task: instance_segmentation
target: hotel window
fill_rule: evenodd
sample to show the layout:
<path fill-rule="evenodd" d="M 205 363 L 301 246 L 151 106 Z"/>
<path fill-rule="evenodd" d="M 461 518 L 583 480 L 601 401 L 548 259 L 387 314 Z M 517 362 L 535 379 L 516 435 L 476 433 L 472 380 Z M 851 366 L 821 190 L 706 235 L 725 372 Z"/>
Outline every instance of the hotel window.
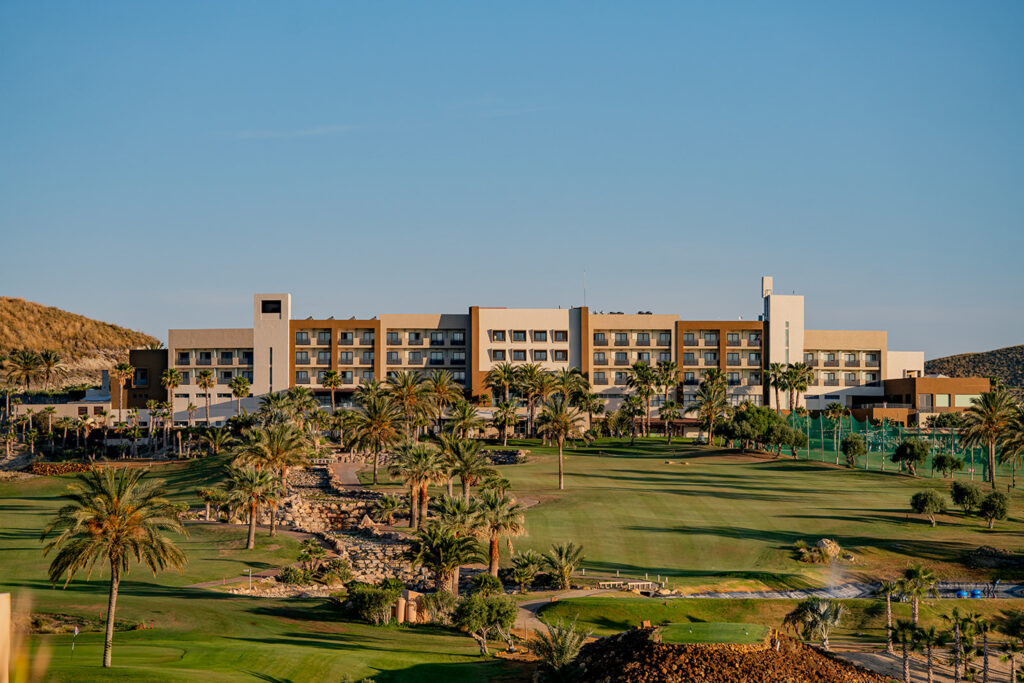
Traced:
<path fill-rule="evenodd" d="M 211 364 L 212 360 L 212 352 L 206 351 L 200 351 L 198 354 L 198 359 L 197 364 L 206 365 Z"/>
<path fill-rule="evenodd" d="M 309 384 L 309 372 L 305 370 L 301 370 L 296 372 L 296 383 L 301 384 Z"/>
<path fill-rule="evenodd" d="M 740 384 L 740 373 L 736 372 L 728 372 L 727 375 L 727 381 L 730 386 L 735 386 Z"/>
<path fill-rule="evenodd" d="M 349 345 L 353 344 L 354 340 L 354 333 L 350 331 L 340 331 L 339 334 L 338 340 L 339 345 Z"/>
<path fill-rule="evenodd" d="M 594 372 L 594 384 L 606 384 L 607 381 L 605 372 L 601 371 Z"/>
<path fill-rule="evenodd" d="M 718 362 L 718 354 L 715 352 L 704 352 L 704 361 L 709 364 Z"/>
<path fill-rule="evenodd" d="M 727 343 L 729 344 L 738 345 L 740 342 L 740 337 L 739 333 L 733 332 L 729 332 L 731 333 L 727 333 Z"/>
<path fill-rule="evenodd" d="M 233 394 L 231 393 L 219 393 L 218 392 L 217 397 L 223 399 L 228 399 L 233 398 Z"/>
<path fill-rule="evenodd" d="M 878 373 L 866 373 L 865 378 L 867 382 L 874 382 L 878 381 Z M 948 394 L 947 399 L 948 401 Z"/>
<path fill-rule="evenodd" d="M 506 354 L 505 350 L 496 349 L 491 351 L 491 357 L 493 361 L 506 361 Z"/>
<path fill-rule="evenodd" d="M 614 336 L 615 344 L 618 345 L 627 345 L 629 342 L 628 333 L 620 332 L 616 332 Z"/>
<path fill-rule="evenodd" d="M 854 373 L 845 373 L 845 379 L 847 383 L 851 383 L 856 381 L 856 374 Z"/>
<path fill-rule="evenodd" d="M 533 342 L 547 342 L 547 331 L 535 330 L 533 333 Z"/>
<path fill-rule="evenodd" d="M 310 342 L 309 333 L 306 331 L 296 332 L 295 338 L 296 344 L 304 345 L 308 345 Z"/>
<path fill-rule="evenodd" d="M 683 359 L 684 363 L 688 364 L 696 362 L 696 358 L 694 352 L 685 352 Z"/>
<path fill-rule="evenodd" d="M 646 332 L 637 333 L 637 345 L 650 345 L 650 334 Z"/>
<path fill-rule="evenodd" d="M 512 361 L 526 361 L 526 350 L 512 350 Z"/>
<path fill-rule="evenodd" d="M 727 353 L 727 364 L 732 365 L 738 365 L 740 361 L 739 353 L 733 352 L 729 352 L 731 353 Z"/>
<path fill-rule="evenodd" d="M 429 363 L 432 365 L 443 365 L 444 361 L 444 353 L 440 351 L 431 351 L 429 358 Z"/>
<path fill-rule="evenodd" d="M 251 383 L 253 382 L 253 377 L 254 373 L 250 370 L 244 370 L 239 374 Z"/>
<path fill-rule="evenodd" d="M 502 342 L 506 341 L 506 332 L 503 330 L 491 330 L 491 337 L 492 341 L 498 342 Z"/>
<path fill-rule="evenodd" d="M 144 368 L 136 368 L 132 382 L 133 386 L 139 387 L 148 386 L 148 370 Z"/>
<path fill-rule="evenodd" d="M 856 354 L 852 353 L 849 353 L 845 354 L 845 361 L 848 362 L 854 362 L 858 359 L 857 358 Z"/>
<path fill-rule="evenodd" d="M 666 362 L 670 362 L 671 358 L 671 353 L 667 351 L 659 352 L 658 359 L 658 363 Z"/>
<path fill-rule="evenodd" d="M 346 365 L 352 365 L 354 358 L 352 351 L 344 351 L 339 353 L 339 364 Z"/>
<path fill-rule="evenodd" d="M 104 410 L 105 409 L 99 406 L 94 406 L 93 409 L 93 415 L 100 416 Z"/>
<path fill-rule="evenodd" d="M 627 372 L 615 372 L 615 383 L 619 385 L 624 385 L 627 381 Z"/>
<path fill-rule="evenodd" d="M 453 351 L 451 354 L 451 364 L 465 364 L 465 351 Z"/>
<path fill-rule="evenodd" d="M 261 313 L 266 314 L 281 313 L 281 300 L 263 300 L 261 303 Z"/>
<path fill-rule="evenodd" d="M 179 351 L 177 354 L 177 364 L 182 365 L 186 365 L 190 363 L 190 353 L 187 351 Z"/>
<path fill-rule="evenodd" d="M 934 397 L 934 406 L 938 408 L 939 407 L 950 407 L 950 394 L 936 394 Z"/>
<path fill-rule="evenodd" d="M 684 383 L 691 384 L 695 382 L 695 372 L 684 372 Z"/>
<path fill-rule="evenodd" d="M 615 352 L 615 360 L 616 364 L 624 364 L 628 363 L 628 356 L 626 352 Z"/>
<path fill-rule="evenodd" d="M 465 384 L 465 371 L 461 370 L 456 370 L 452 372 L 453 380 L 461 384 Z"/>
<path fill-rule="evenodd" d="M 318 345 L 330 345 L 331 341 L 331 331 L 319 331 L 317 334 L 317 341 Z"/>
<path fill-rule="evenodd" d="M 813 366 L 815 362 L 814 353 L 804 353 L 804 363 Z"/>
<path fill-rule="evenodd" d="M 645 351 L 646 352 L 637 352 L 637 361 L 650 364 L 650 353 Z"/>
<path fill-rule="evenodd" d="M 533 356 L 535 361 L 547 361 L 547 350 L 533 350 Z"/>
<path fill-rule="evenodd" d="M 430 344 L 434 346 L 443 345 L 444 343 L 444 333 L 439 331 L 434 331 L 430 333 Z"/>
<path fill-rule="evenodd" d="M 834 353 L 829 353 L 827 354 L 826 355 L 826 360 L 832 362 L 836 361 L 836 354 Z"/>
<path fill-rule="evenodd" d="M 553 332 L 553 338 L 555 342 L 568 342 L 568 332 L 563 330 L 557 330 Z"/>
<path fill-rule="evenodd" d="M 752 385 L 761 385 L 761 378 L 760 373 L 755 372 L 750 374 L 749 379 L 749 383 Z"/>
<path fill-rule="evenodd" d="M 527 338 L 525 330 L 512 330 L 512 342 L 525 342 Z"/>
<path fill-rule="evenodd" d="M 390 370 L 386 372 L 386 379 L 391 379 L 398 376 L 398 371 L 390 371 Z"/>
<path fill-rule="evenodd" d="M 658 338 L 658 345 L 671 345 L 671 333 L 667 332 L 660 332 Z"/>
<path fill-rule="evenodd" d="M 400 336 L 398 332 L 390 332 L 390 331 L 386 333 L 386 340 L 387 344 L 392 345 L 396 345 L 400 344 Z"/>
<path fill-rule="evenodd" d="M 553 361 L 564 362 L 568 360 L 568 352 L 565 350 L 553 350 Z"/>
<path fill-rule="evenodd" d="M 363 370 L 362 373 L 362 381 L 367 382 L 374 380 L 374 370 Z"/>
<path fill-rule="evenodd" d="M 85 406 L 81 406 L 77 407 L 77 414 L 80 416 L 87 416 L 88 412 L 88 408 Z"/>
<path fill-rule="evenodd" d="M 316 376 L 316 382 L 319 384 L 323 384 L 324 377 L 327 371 L 323 370 L 318 370 Z"/>
<path fill-rule="evenodd" d="M 456 345 L 465 345 L 465 333 L 462 331 L 456 331 L 452 332 L 451 339 L 451 344 Z"/>
<path fill-rule="evenodd" d="M 317 354 L 317 363 L 322 365 L 326 365 L 330 364 L 331 356 L 330 351 L 319 351 Z"/>
<path fill-rule="evenodd" d="M 369 331 L 365 331 L 362 336 L 362 343 L 368 345 L 372 345 L 375 340 L 375 331 L 371 330 Z"/>
<path fill-rule="evenodd" d="M 418 351 L 409 352 L 409 363 L 414 364 L 420 363 L 422 359 L 422 352 Z"/>
<path fill-rule="evenodd" d="M 295 363 L 298 365 L 304 365 L 309 363 L 309 353 L 306 351 L 295 351 Z"/>
<path fill-rule="evenodd" d="M 761 353 L 750 353 L 748 358 L 750 363 L 755 364 L 760 364 L 761 360 Z"/>
<path fill-rule="evenodd" d="M 340 373 L 343 383 L 351 384 L 353 381 L 354 375 L 353 371 L 349 370 L 345 370 Z"/>
<path fill-rule="evenodd" d="M 233 352 L 229 351 L 222 351 L 220 354 L 219 364 L 225 365 L 229 365 L 233 364 Z"/>
<path fill-rule="evenodd" d="M 220 371 L 220 379 L 222 383 L 227 383 L 232 379 L 233 375 L 232 371 Z"/>
<path fill-rule="evenodd" d="M 190 374 L 188 371 L 180 372 L 181 376 L 181 385 L 188 385 L 190 382 Z"/>
<path fill-rule="evenodd" d="M 694 333 L 688 332 L 683 334 L 683 341 L 684 345 L 696 345 L 696 339 Z"/>
<path fill-rule="evenodd" d="M 831 372 L 827 372 L 829 373 L 825 373 L 825 376 L 826 382 L 833 382 L 837 381 L 836 374 L 837 373 Z"/>
<path fill-rule="evenodd" d="M 704 333 L 703 337 L 705 345 L 717 345 L 719 342 L 719 337 L 717 333 Z"/>
<path fill-rule="evenodd" d="M 399 353 L 396 351 L 388 351 L 386 358 L 388 364 L 399 364 L 400 362 L 399 357 Z"/>
<path fill-rule="evenodd" d="M 605 333 L 602 333 L 594 333 L 594 343 L 598 345 L 605 345 L 607 342 L 607 338 Z"/>
<path fill-rule="evenodd" d="M 410 344 L 419 344 L 422 340 L 422 334 L 418 332 L 408 332 L 408 340 Z"/>
<path fill-rule="evenodd" d="M 254 357 L 253 351 L 242 351 L 240 355 L 240 361 L 239 361 L 241 365 L 253 365 L 253 361 Z"/>
<path fill-rule="evenodd" d="M 362 362 L 365 364 L 372 364 L 375 359 L 375 351 L 364 351 L 362 354 Z"/>
<path fill-rule="evenodd" d="M 593 357 L 594 363 L 602 364 L 606 363 L 606 353 L 602 351 L 603 352 L 594 352 Z"/>

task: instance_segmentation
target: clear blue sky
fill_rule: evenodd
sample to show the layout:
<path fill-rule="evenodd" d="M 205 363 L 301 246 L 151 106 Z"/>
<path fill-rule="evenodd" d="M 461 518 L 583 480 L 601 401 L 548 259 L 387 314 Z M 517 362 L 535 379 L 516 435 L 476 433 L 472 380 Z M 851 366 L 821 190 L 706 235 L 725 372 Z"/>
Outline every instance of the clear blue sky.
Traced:
<path fill-rule="evenodd" d="M 703 3 L 71 2 L 5 1 L 0 6 L 0 291 L 166 336 L 167 327 L 248 326 L 252 291 L 291 291 L 298 316 L 465 310 L 468 305 L 580 306 L 584 268 L 588 274 L 588 302 L 594 309 L 669 312 L 697 318 L 758 314 L 759 276 L 773 273 L 778 290 L 805 293 L 809 327 L 888 328 L 891 348 L 923 348 L 930 356 L 1024 343 L 1022 252 L 1024 245 L 1024 2 Z"/>

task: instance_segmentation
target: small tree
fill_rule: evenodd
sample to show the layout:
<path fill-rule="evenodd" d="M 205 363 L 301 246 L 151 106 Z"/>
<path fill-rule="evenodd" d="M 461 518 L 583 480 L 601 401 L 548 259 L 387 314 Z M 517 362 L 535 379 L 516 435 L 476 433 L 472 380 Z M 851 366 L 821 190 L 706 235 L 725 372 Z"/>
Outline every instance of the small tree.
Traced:
<path fill-rule="evenodd" d="M 848 467 L 852 468 L 856 467 L 857 458 L 866 455 L 867 451 L 865 442 L 862 436 L 858 434 L 851 434 L 844 438 L 841 447 Z"/>
<path fill-rule="evenodd" d="M 504 588 L 499 578 L 487 573 L 482 573 L 474 576 L 471 581 L 472 590 L 473 594 L 480 594 L 485 596 L 500 595 L 504 593 Z"/>
<path fill-rule="evenodd" d="M 325 549 L 315 538 L 307 538 L 301 542 L 298 559 L 303 565 L 304 570 L 311 574 L 317 571 L 326 558 L 327 554 Z"/>
<path fill-rule="evenodd" d="M 914 512 L 927 516 L 932 526 L 936 526 L 935 515 L 945 512 L 946 506 L 942 497 L 932 490 L 926 490 L 914 494 L 911 499 L 911 507 Z"/>
<path fill-rule="evenodd" d="M 943 477 L 951 477 L 953 472 L 963 470 L 964 466 L 963 460 L 947 453 L 940 453 L 933 456 L 932 464 L 934 469 L 939 471 Z"/>
<path fill-rule="evenodd" d="M 905 439 L 897 448 L 892 457 L 892 461 L 901 465 L 905 465 L 912 476 L 916 476 L 917 467 L 925 462 L 928 456 L 929 448 L 928 443 L 920 439 Z"/>
<path fill-rule="evenodd" d="M 974 484 L 963 482 L 953 482 L 950 487 L 950 496 L 954 505 L 963 509 L 965 515 L 970 515 L 974 509 L 980 505 L 983 499 L 983 494 L 980 488 Z"/>
<path fill-rule="evenodd" d="M 985 497 L 981 502 L 979 508 L 980 513 L 988 522 L 988 528 L 993 529 L 995 520 L 1002 520 L 1006 519 L 1008 512 L 1009 501 L 1007 496 L 1000 492 L 992 492 Z"/>
<path fill-rule="evenodd" d="M 481 655 L 488 655 L 487 639 L 494 633 L 507 632 L 514 626 L 518 607 L 508 596 L 487 596 L 477 593 L 460 601 L 455 611 L 454 623 L 465 630 L 479 643 Z"/>
<path fill-rule="evenodd" d="M 557 680 L 572 680 L 570 670 L 583 645 L 592 632 L 578 629 L 575 621 L 565 626 L 560 618 L 554 625 L 546 624 L 546 633 L 537 632 L 534 637 L 527 644 L 527 648 L 541 660 L 544 668 L 554 675 Z"/>
<path fill-rule="evenodd" d="M 552 573 L 556 577 L 560 589 L 565 590 L 570 588 L 571 576 L 582 563 L 583 559 L 582 547 L 570 541 L 565 544 L 553 544 L 550 552 L 543 555 L 543 563 Z"/>

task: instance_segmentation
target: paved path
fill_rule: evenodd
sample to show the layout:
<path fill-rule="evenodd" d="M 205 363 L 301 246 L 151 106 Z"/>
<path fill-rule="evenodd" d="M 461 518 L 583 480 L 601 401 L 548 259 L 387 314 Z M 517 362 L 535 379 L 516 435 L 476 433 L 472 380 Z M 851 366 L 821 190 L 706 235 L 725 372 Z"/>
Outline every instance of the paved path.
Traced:
<path fill-rule="evenodd" d="M 543 629 L 543 624 L 537 616 L 538 611 L 545 605 L 550 603 L 554 597 L 559 600 L 591 596 L 613 592 L 603 589 L 578 589 L 561 592 L 555 595 L 519 603 L 515 628 L 527 631 L 533 631 Z"/>
<path fill-rule="evenodd" d="M 363 463 L 333 462 L 329 465 L 330 471 L 337 476 L 341 484 L 346 487 L 361 487 L 357 473 L 364 465 Z"/>

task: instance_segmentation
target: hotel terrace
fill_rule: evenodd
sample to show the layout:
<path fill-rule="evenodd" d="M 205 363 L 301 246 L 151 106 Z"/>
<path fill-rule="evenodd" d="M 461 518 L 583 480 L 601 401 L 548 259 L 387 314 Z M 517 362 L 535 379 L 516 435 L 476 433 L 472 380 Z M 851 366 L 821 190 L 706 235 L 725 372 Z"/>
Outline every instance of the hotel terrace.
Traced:
<path fill-rule="evenodd" d="M 383 314 L 368 319 L 292 318 L 290 294 L 255 294 L 252 327 L 239 329 L 171 329 L 166 351 L 132 351 L 131 362 L 137 373 L 124 392 L 126 407 L 143 409 L 147 400 L 166 401 L 169 397 L 159 381 L 164 368 L 175 367 L 184 379 L 172 396 L 176 422 L 187 421 L 187 404 L 205 407 L 205 392 L 196 385 L 196 374 L 206 368 L 214 372 L 217 384 L 211 392 L 211 417 L 218 422 L 236 413 L 236 403 L 227 385 L 238 374 L 250 380 L 253 395 L 242 401 L 243 408 L 256 409 L 259 396 L 301 385 L 310 388 L 326 406 L 330 404 L 329 390 L 320 384 L 325 371 L 336 370 L 344 382 L 336 396 L 339 406 L 351 405 L 353 391 L 362 383 L 401 370 L 447 370 L 485 410 L 493 398 L 484 381 L 488 371 L 498 363 L 535 363 L 548 370 L 577 367 L 590 381 L 594 392 L 607 399 L 612 410 L 625 395 L 629 366 L 637 362 L 676 361 L 679 385 L 670 393 L 686 406 L 709 368 L 719 368 L 727 378 L 730 401 L 770 404 L 774 393 L 764 380 L 769 364 L 805 362 L 815 369 L 815 381 L 799 401 L 812 411 L 835 401 L 851 407 L 871 407 L 884 401 L 883 381 L 923 376 L 923 352 L 888 350 L 886 332 L 805 329 L 803 296 L 774 294 L 770 276 L 762 279 L 763 312 L 756 321 L 688 320 L 666 314 L 595 313 L 588 308 L 524 309 L 472 306 L 463 314 Z M 112 392 L 113 408 L 117 407 L 117 392 Z"/>

